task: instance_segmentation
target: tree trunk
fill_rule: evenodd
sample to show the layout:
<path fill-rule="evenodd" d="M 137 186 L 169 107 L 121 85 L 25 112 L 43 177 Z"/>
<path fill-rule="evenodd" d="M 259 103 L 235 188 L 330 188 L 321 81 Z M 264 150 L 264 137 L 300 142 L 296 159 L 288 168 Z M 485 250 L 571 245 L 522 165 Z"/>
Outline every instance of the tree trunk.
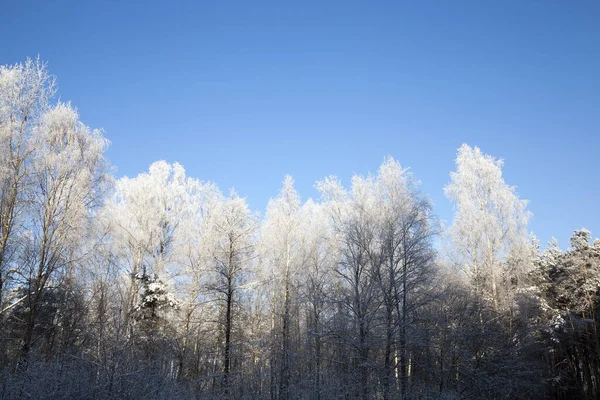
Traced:
<path fill-rule="evenodd" d="M 229 282 L 229 287 L 227 292 L 226 305 L 225 332 L 225 342 L 223 368 L 223 386 L 225 390 L 226 397 L 229 396 L 229 387 L 230 383 L 229 381 L 229 377 L 231 362 L 231 342 L 232 320 L 232 311 L 233 295 L 233 291 L 231 287 L 231 282 Z"/>
<path fill-rule="evenodd" d="M 407 312 L 407 266 L 405 260 L 403 267 L 403 278 L 402 285 L 403 289 L 402 296 L 402 312 L 400 332 L 400 339 L 399 343 L 400 347 L 400 368 L 401 390 L 401 396 L 402 400 L 406 399 L 408 395 L 408 384 L 407 351 L 406 334 Z"/>
<path fill-rule="evenodd" d="M 286 272 L 285 292 L 284 299 L 284 310 L 282 324 L 282 360 L 280 383 L 280 394 L 279 399 L 286 400 L 289 398 L 289 354 L 290 340 L 289 336 L 290 298 L 289 279 Z"/>

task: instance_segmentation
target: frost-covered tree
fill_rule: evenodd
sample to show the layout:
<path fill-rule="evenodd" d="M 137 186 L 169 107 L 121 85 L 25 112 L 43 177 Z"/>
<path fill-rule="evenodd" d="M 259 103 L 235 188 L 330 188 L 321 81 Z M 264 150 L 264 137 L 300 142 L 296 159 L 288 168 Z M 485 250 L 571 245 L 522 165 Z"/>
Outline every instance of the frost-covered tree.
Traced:
<path fill-rule="evenodd" d="M 346 376 L 349 393 L 355 392 L 364 400 L 371 396 L 372 383 L 370 382 L 372 358 L 376 347 L 375 327 L 382 302 L 380 295 L 376 271 L 382 263 L 378 256 L 377 235 L 377 220 L 376 197 L 373 192 L 374 183 L 372 177 L 353 176 L 351 191 L 346 191 L 335 178 L 329 178 L 317 185 L 326 197 L 332 200 L 332 204 L 328 205 L 340 251 L 340 257 L 335 271 L 339 279 L 339 292 L 336 299 L 339 305 L 338 316 L 341 324 L 334 328 L 348 345 L 339 361 L 348 363 L 347 368 L 352 372 Z"/>
<path fill-rule="evenodd" d="M 0 66 L 0 315 L 10 307 L 5 301 L 6 282 L 17 272 L 17 252 L 24 233 L 25 216 L 27 199 L 33 189 L 31 178 L 34 146 L 33 136 L 40 123 L 40 117 L 50 106 L 49 101 L 55 91 L 55 80 L 48 72 L 44 63 L 28 59 L 26 62 L 8 66 Z"/>
<path fill-rule="evenodd" d="M 302 205 L 300 230 L 303 234 L 303 263 L 304 267 L 299 273 L 299 295 L 302 306 L 305 310 L 306 320 L 305 334 L 308 368 L 312 373 L 307 378 L 313 385 L 313 398 L 320 399 L 324 397 L 323 383 L 323 365 L 327 356 L 326 345 L 326 337 L 328 333 L 328 317 L 333 310 L 331 303 L 331 293 L 334 288 L 333 276 L 338 259 L 338 251 L 334 237 L 333 228 L 323 205 L 310 199 Z"/>
<path fill-rule="evenodd" d="M 219 362 L 220 352 L 213 352 L 213 348 L 218 347 L 219 317 L 219 306 L 213 289 L 217 273 L 215 266 L 215 252 L 220 242 L 215 227 L 221 215 L 220 210 L 227 199 L 215 184 L 210 182 L 204 183 L 196 179 L 188 178 L 187 199 L 181 212 L 178 228 L 177 241 L 172 257 L 178 269 L 174 282 L 180 304 L 179 311 L 180 323 L 178 329 L 179 355 L 178 378 L 199 379 L 199 368 L 197 361 L 201 356 L 212 359 L 214 375 L 218 373 L 217 366 Z"/>
<path fill-rule="evenodd" d="M 34 160 L 31 167 L 34 172 L 36 190 L 31 192 L 29 199 L 31 210 L 31 219 L 27 226 L 29 239 L 23 260 L 27 264 L 26 279 L 28 315 L 22 351 L 26 357 L 32 343 L 38 308 L 47 285 L 62 277 L 57 273 L 62 272 L 68 276 L 72 267 L 82 256 L 78 248 L 90 228 L 93 207 L 98 205 L 98 201 L 104 191 L 107 177 L 105 173 L 106 163 L 103 154 L 107 146 L 107 142 L 99 130 L 91 130 L 80 121 L 77 111 L 68 104 L 59 103 L 43 114 L 32 138 L 35 147 Z"/>
<path fill-rule="evenodd" d="M 475 287 L 476 292 L 486 295 L 497 305 L 499 298 L 499 291 L 498 287 L 502 264 L 514 250 L 524 248 L 527 241 L 527 225 L 531 214 L 526 209 L 527 202 L 518 198 L 514 187 L 507 185 L 502 176 L 503 161 L 484 154 L 477 147 L 473 148 L 465 144 L 459 148 L 456 161 L 456 171 L 451 173 L 451 181 L 445 188 L 446 196 L 454 203 L 455 215 L 449 232 L 454 246 L 456 260 L 470 277 Z"/>
<path fill-rule="evenodd" d="M 256 216 L 251 213 L 244 199 L 239 197 L 236 192 L 232 191 L 229 197 L 219 204 L 215 210 L 215 216 L 211 225 L 212 234 L 214 238 L 214 246 L 211 252 L 212 257 L 211 264 L 212 268 L 208 289 L 215 294 L 220 304 L 221 313 L 219 317 L 223 333 L 223 353 L 222 366 L 223 378 L 222 382 L 226 397 L 230 395 L 232 364 L 234 349 L 234 337 L 235 329 L 239 322 L 243 285 L 248 281 L 255 254 L 255 242 L 258 225 Z"/>
<path fill-rule="evenodd" d="M 432 241 L 437 232 L 437 225 L 430 202 L 418 189 L 418 183 L 407 169 L 403 169 L 397 161 L 387 158 L 378 171 L 376 187 L 381 215 L 379 232 L 384 275 L 379 276 L 384 294 L 387 321 L 386 344 L 384 361 L 390 382 L 394 365 L 394 336 L 398 337 L 399 373 L 402 399 L 408 396 L 409 337 L 407 330 L 412 323 L 412 316 L 417 309 L 425 303 L 433 273 L 434 255 Z M 389 397 L 390 388 L 384 387 L 384 397 Z"/>
<path fill-rule="evenodd" d="M 112 255 L 117 257 L 124 271 L 130 277 L 127 297 L 126 314 L 130 313 L 137 301 L 139 282 L 135 277 L 145 268 L 152 274 L 156 274 L 167 283 L 174 272 L 173 265 L 169 264 L 177 246 L 176 233 L 194 183 L 186 178 L 184 168 L 178 164 L 169 164 L 163 160 L 152 164 L 147 173 L 143 173 L 134 178 L 122 178 L 116 182 L 114 194 L 105 204 L 102 214 L 104 222 L 112 237 Z"/>
<path fill-rule="evenodd" d="M 409 171 L 389 156 L 383 162 L 376 176 L 353 176 L 351 189 L 347 192 L 335 178 L 329 178 L 317 184 L 326 200 L 341 252 L 341 258 L 336 272 L 341 279 L 342 304 L 353 321 L 355 332 L 351 339 L 359 353 L 358 362 L 354 367 L 359 371 L 360 391 L 362 398 L 369 398 L 369 365 L 380 345 L 383 355 L 381 370 L 382 394 L 384 398 L 391 398 L 395 387 L 400 387 L 400 397 L 405 398 L 409 395 L 409 361 L 410 355 L 407 330 L 415 311 L 426 302 L 423 297 L 433 276 L 433 262 L 434 258 L 432 240 L 436 232 L 436 224 L 429 202 L 417 189 L 418 184 Z M 384 326 L 384 330 L 377 330 L 376 326 Z"/>
<path fill-rule="evenodd" d="M 291 176 L 286 176 L 278 196 L 269 201 L 262 229 L 262 238 L 263 260 L 270 276 L 269 288 L 271 300 L 272 316 L 272 327 L 275 345 L 274 352 L 271 362 L 272 373 L 271 377 L 272 385 L 271 390 L 279 398 L 287 400 L 290 396 L 291 360 L 292 342 L 291 333 L 293 301 L 297 294 L 296 290 L 298 274 L 303 265 L 302 248 L 302 234 L 300 230 L 301 204 L 300 196 L 294 187 L 294 182 Z M 275 387 L 276 373 L 278 377 L 279 387 Z M 279 371 L 275 370 L 275 364 L 279 365 Z"/>
<path fill-rule="evenodd" d="M 546 319 L 540 332 L 546 340 L 549 351 L 548 363 L 554 375 L 552 386 L 559 398 L 573 398 L 592 399 L 600 396 L 600 388 L 596 383 L 600 378 L 600 337 L 599 333 L 600 307 L 600 241 L 591 242 L 591 233 L 585 229 L 575 230 L 571 240 L 571 248 L 566 252 L 562 252 L 554 240 L 538 260 L 535 273 L 540 294 L 541 309 L 545 315 Z"/>
<path fill-rule="evenodd" d="M 179 305 L 173 294 L 169 292 L 168 287 L 156 274 L 149 273 L 144 266 L 141 271 L 135 277 L 139 282 L 140 292 L 138 297 L 138 301 L 133 310 L 134 317 L 137 323 L 146 337 L 146 341 L 150 338 L 165 334 L 165 331 L 159 333 L 160 328 L 161 311 L 167 309 L 174 309 Z"/>

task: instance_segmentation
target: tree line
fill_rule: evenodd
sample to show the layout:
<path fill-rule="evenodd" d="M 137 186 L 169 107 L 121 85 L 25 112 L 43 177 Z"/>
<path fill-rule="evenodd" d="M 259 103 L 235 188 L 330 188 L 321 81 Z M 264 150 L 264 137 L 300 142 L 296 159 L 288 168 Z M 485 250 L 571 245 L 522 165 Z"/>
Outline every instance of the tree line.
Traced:
<path fill-rule="evenodd" d="M 450 227 L 443 227 L 413 173 L 388 156 L 374 175 L 355 175 L 347 187 L 332 175 L 316 183 L 321 198 L 303 201 L 288 175 L 262 216 L 250 210 L 245 199 L 234 191 L 224 194 L 215 184 L 187 176 L 181 164 L 158 161 L 138 177 L 115 179 L 104 153 L 109 145 L 102 132 L 85 126 L 72 104 L 54 100 L 56 81 L 39 59 L 0 67 L 0 399 L 77 399 L 465 399 L 598 398 L 600 394 L 600 341 L 597 322 L 600 285 L 600 245 L 585 228 L 574 232 L 569 250 L 563 252 L 554 240 L 543 250 L 527 229 L 530 216 L 527 205 L 502 178 L 502 161 L 467 145 L 461 146 L 445 192 L 456 212 Z"/>

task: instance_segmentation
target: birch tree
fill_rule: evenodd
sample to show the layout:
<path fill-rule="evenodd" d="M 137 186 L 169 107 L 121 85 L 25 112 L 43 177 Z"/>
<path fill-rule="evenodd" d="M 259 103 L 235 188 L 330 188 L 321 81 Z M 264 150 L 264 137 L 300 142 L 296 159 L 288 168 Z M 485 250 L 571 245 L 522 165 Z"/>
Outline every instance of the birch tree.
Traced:
<path fill-rule="evenodd" d="M 302 253 L 300 225 L 301 201 L 299 195 L 294 187 L 294 182 L 291 176 L 286 176 L 278 196 L 270 200 L 268 204 L 263 227 L 263 243 L 264 259 L 271 271 L 271 280 L 270 284 L 272 315 L 272 327 L 274 338 L 281 338 L 281 341 L 275 340 L 279 347 L 279 351 L 274 352 L 271 362 L 272 373 L 271 378 L 272 383 L 271 392 L 276 398 L 288 399 L 290 395 L 291 355 L 292 348 L 291 337 L 292 311 L 292 302 L 295 297 L 297 274 L 301 267 Z M 276 372 L 279 379 L 279 387 L 275 388 Z M 280 366 L 279 371 L 275 370 L 275 363 Z M 279 332 L 275 332 L 276 326 L 280 327 Z M 282 305 L 277 299 L 282 298 Z M 276 316 L 281 316 L 278 322 Z"/>
<path fill-rule="evenodd" d="M 360 370 L 361 398 L 369 398 L 369 366 L 373 361 L 374 354 L 381 345 L 383 356 L 381 374 L 383 398 L 391 398 L 395 387 L 399 386 L 402 398 L 408 397 L 409 357 L 407 329 L 411 323 L 411 315 L 424 304 L 428 286 L 433 276 L 433 259 L 432 240 L 436 233 L 434 216 L 427 198 L 418 191 L 418 183 L 407 169 L 403 169 L 392 157 L 386 157 L 376 176 L 353 176 L 351 190 L 346 191 L 334 177 L 319 182 L 318 187 L 325 196 L 335 226 L 342 251 L 337 274 L 341 279 L 343 291 L 342 302 L 355 322 L 357 330 L 355 339 L 350 341 L 357 350 L 359 363 L 354 367 Z M 400 378 L 396 385 L 393 378 L 394 374 Z M 379 346 L 374 343 L 379 336 L 381 340 Z M 379 325 L 385 327 L 382 331 L 375 327 Z"/>
<path fill-rule="evenodd" d="M 377 255 L 376 208 L 375 197 L 372 192 L 373 178 L 355 175 L 352 179 L 352 188 L 347 192 L 338 180 L 332 177 L 317 184 L 327 198 L 334 199 L 329 206 L 337 240 L 339 241 L 340 255 L 335 271 L 339 281 L 339 292 L 335 301 L 339 304 L 339 314 L 349 320 L 348 327 L 342 326 L 336 327 L 336 334 L 344 343 L 349 353 L 344 357 L 351 372 L 346 378 L 348 395 L 353 392 L 365 400 L 371 396 L 373 386 L 371 382 L 374 350 L 376 346 L 375 325 L 382 302 L 374 272 L 379 266 L 380 260 Z"/>
<path fill-rule="evenodd" d="M 226 199 L 216 185 L 210 182 L 204 183 L 196 179 L 188 179 L 188 197 L 180 219 L 178 238 L 179 245 L 175 249 L 174 259 L 180 267 L 176 281 L 176 286 L 180 303 L 180 315 L 181 319 L 179 339 L 179 366 L 178 375 L 179 379 L 186 377 L 198 380 L 200 371 L 197 360 L 209 351 L 205 349 L 210 346 L 214 366 L 216 363 L 216 352 L 212 351 L 215 341 L 213 337 L 215 320 L 213 303 L 215 298 L 213 289 L 217 272 L 215 265 L 215 251 L 219 242 L 215 227 Z"/>
<path fill-rule="evenodd" d="M 306 338 L 310 373 L 309 379 L 314 389 L 313 398 L 318 400 L 324 397 L 322 378 L 325 353 L 325 338 L 328 332 L 327 324 L 328 320 L 328 313 L 332 312 L 331 305 L 331 292 L 334 288 L 333 275 L 338 259 L 338 253 L 332 227 L 324 207 L 310 199 L 302 205 L 300 229 L 304 234 L 303 247 L 303 263 L 304 267 L 299 274 L 300 285 L 299 289 L 301 301 L 306 309 Z"/>
<path fill-rule="evenodd" d="M 389 398 L 391 390 L 390 384 L 394 367 L 394 349 L 397 337 L 397 354 L 399 359 L 398 372 L 401 396 L 404 400 L 409 394 L 409 347 L 407 329 L 414 324 L 411 318 L 414 312 L 427 301 L 426 297 L 434 273 L 433 268 L 434 256 L 432 240 L 437 233 L 437 223 L 428 199 L 417 189 L 419 184 L 408 169 L 403 169 L 399 163 L 389 156 L 383 162 L 378 172 L 374 188 L 379 218 L 378 229 L 381 263 L 381 269 L 378 273 L 378 278 L 381 284 L 386 311 L 386 343 L 384 361 L 386 378 L 384 380 L 384 398 Z"/>
<path fill-rule="evenodd" d="M 527 247 L 527 225 L 531 214 L 526 209 L 527 201 L 518 199 L 515 188 L 506 184 L 502 176 L 503 161 L 484 154 L 477 147 L 472 148 L 465 144 L 459 148 L 456 161 L 456 171 L 451 173 L 451 181 L 445 188 L 445 194 L 454 204 L 455 214 L 453 222 L 449 231 L 458 261 L 470 277 L 476 292 L 485 295 L 498 307 L 499 291 L 498 285 L 502 264 L 514 249 Z"/>
<path fill-rule="evenodd" d="M 55 80 L 48 72 L 45 64 L 38 60 L 28 59 L 26 62 L 9 66 L 0 66 L 0 316 L 5 310 L 5 292 L 7 281 L 16 272 L 14 264 L 19 244 L 19 238 L 23 231 L 27 197 L 32 189 L 31 181 L 33 150 L 33 133 L 40 123 L 40 116 L 50 107 L 49 102 L 55 91 Z"/>
<path fill-rule="evenodd" d="M 256 216 L 251 213 L 244 199 L 239 197 L 236 192 L 232 191 L 230 196 L 217 205 L 211 227 L 214 246 L 211 250 L 211 259 L 209 265 L 211 270 L 208 285 L 209 292 L 217 298 L 220 311 L 219 320 L 222 330 L 222 385 L 226 397 L 231 395 L 231 386 L 232 360 L 234 356 L 235 331 L 239 329 L 239 318 L 242 311 L 241 303 L 243 286 L 248 281 L 254 257 L 256 230 L 258 226 Z"/>
<path fill-rule="evenodd" d="M 30 241 L 23 260 L 27 262 L 26 283 L 28 312 L 22 349 L 23 357 L 27 358 L 33 339 L 33 335 L 39 308 L 45 290 L 50 283 L 60 278 L 59 272 L 69 275 L 71 268 L 81 255 L 77 247 L 85 237 L 92 215 L 92 207 L 97 206 L 103 192 L 107 177 L 105 173 L 106 163 L 103 155 L 108 143 L 99 130 L 91 130 L 80 122 L 77 111 L 68 104 L 59 103 L 42 115 L 40 124 L 35 130 L 33 139 L 35 144 L 34 162 L 32 167 L 35 172 L 35 190 L 29 199 L 32 209 L 28 229 Z"/>

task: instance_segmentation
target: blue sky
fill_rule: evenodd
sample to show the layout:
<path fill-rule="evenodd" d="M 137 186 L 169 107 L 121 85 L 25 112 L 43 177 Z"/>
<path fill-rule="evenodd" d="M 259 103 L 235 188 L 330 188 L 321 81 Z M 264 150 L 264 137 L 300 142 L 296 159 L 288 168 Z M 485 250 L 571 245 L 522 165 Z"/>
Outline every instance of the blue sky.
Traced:
<path fill-rule="evenodd" d="M 28 1 L 4 3 L 0 28 L 0 64 L 14 63 L 39 54 L 58 80 L 60 98 L 73 101 L 86 125 L 103 128 L 112 144 L 107 154 L 119 175 L 133 176 L 147 169 L 151 162 L 162 159 L 181 162 L 191 176 L 216 182 L 224 191 L 234 186 L 256 210 L 263 211 L 269 198 L 276 195 L 285 174 L 293 175 L 303 198 L 316 196 L 314 181 L 332 173 L 347 182 L 353 173 L 375 172 L 387 153 L 411 168 L 434 203 L 439 216 L 450 223 L 453 210 L 443 194 L 459 146 L 466 142 L 505 160 L 505 178 L 529 204 L 534 216 L 529 227 L 543 243 L 555 235 L 565 249 L 572 230 L 584 226 L 600 237 L 600 23 L 600 1 L 534 1 L 286 2 Z"/>

